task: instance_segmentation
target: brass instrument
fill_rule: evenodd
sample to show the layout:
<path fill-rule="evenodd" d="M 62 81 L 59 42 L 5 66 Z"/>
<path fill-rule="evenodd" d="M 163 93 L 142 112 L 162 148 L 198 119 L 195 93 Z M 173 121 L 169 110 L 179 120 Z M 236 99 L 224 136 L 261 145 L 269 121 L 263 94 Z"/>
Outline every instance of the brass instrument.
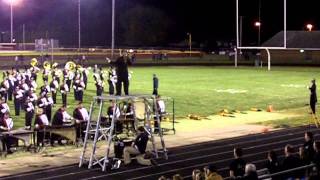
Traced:
<path fill-rule="evenodd" d="M 49 70 L 51 69 L 51 65 L 50 62 L 46 61 L 43 63 L 43 68 Z"/>
<path fill-rule="evenodd" d="M 38 60 L 36 58 L 32 58 L 30 64 L 33 68 L 34 67 L 38 65 Z"/>
<path fill-rule="evenodd" d="M 53 63 L 52 67 L 53 69 L 57 68 L 58 64 L 59 63 L 54 62 L 56 63 Z"/>
<path fill-rule="evenodd" d="M 76 66 L 76 64 L 74 62 L 70 61 L 65 64 L 65 69 L 72 71 L 75 70 Z"/>

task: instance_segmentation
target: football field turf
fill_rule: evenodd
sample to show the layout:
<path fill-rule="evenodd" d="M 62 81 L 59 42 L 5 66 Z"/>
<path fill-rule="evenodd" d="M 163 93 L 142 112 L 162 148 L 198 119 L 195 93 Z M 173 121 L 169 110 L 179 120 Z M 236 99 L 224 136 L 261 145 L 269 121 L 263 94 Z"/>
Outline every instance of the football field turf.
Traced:
<path fill-rule="evenodd" d="M 189 114 L 197 114 L 203 116 L 215 114 L 223 109 L 236 110 L 248 110 L 253 107 L 264 109 L 270 104 L 277 110 L 283 110 L 304 107 L 309 101 L 309 91 L 307 88 L 311 79 L 319 77 L 320 73 L 319 68 L 307 67 L 273 67 L 271 71 L 267 71 L 265 68 L 243 67 L 236 68 L 230 67 L 196 66 L 167 66 L 165 67 L 129 67 L 133 73 L 130 83 L 130 94 L 152 94 L 152 74 L 157 74 L 159 81 L 159 93 L 160 95 L 174 98 L 177 117 L 185 117 Z M 88 109 L 93 97 L 96 93 L 92 72 L 89 74 L 88 87 L 84 94 L 84 104 Z M 13 102 L 9 102 L 11 113 L 15 123 L 15 128 L 24 126 L 24 113 L 21 113 L 20 117 L 15 117 L 14 114 Z M 75 104 L 72 91 L 68 96 L 68 112 L 72 114 Z M 53 112 L 61 105 L 61 96 L 59 92 L 57 100 L 59 104 L 56 105 Z M 108 87 L 107 82 L 105 82 L 105 95 L 107 95 Z M 39 88 L 42 83 L 42 79 L 39 75 L 38 82 Z"/>

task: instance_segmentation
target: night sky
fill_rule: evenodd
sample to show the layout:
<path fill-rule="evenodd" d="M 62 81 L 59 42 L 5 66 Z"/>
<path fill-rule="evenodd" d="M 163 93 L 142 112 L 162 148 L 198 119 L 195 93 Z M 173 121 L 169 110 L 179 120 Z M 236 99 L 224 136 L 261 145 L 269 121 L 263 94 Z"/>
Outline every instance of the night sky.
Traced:
<path fill-rule="evenodd" d="M 188 32 L 192 33 L 193 40 L 198 44 L 206 44 L 211 47 L 217 40 L 226 41 L 235 41 L 235 0 L 209 0 L 205 1 L 187 0 L 116 0 L 116 45 L 130 45 L 130 41 L 122 41 L 124 32 L 123 28 L 127 23 L 125 17 L 121 16 L 131 9 L 138 6 L 155 8 L 165 15 L 170 23 L 165 31 L 166 35 L 158 45 L 167 46 L 173 43 L 177 43 L 185 41 Z M 59 39 L 61 43 L 66 46 L 75 46 L 77 43 L 77 0 L 20 0 L 22 1 L 18 6 L 14 7 L 14 24 L 15 36 L 18 42 L 20 41 L 22 32 L 22 24 L 26 25 L 26 37 L 29 42 L 35 38 L 46 37 Z M 109 46 L 111 41 L 111 0 L 82 0 L 82 44 L 85 46 Z M 307 0 L 301 1 L 287 0 L 287 26 L 288 30 L 304 30 L 307 23 L 313 23 L 315 31 L 320 27 L 320 15 L 316 0 Z M 268 39 L 279 31 L 283 30 L 283 1 L 279 0 L 261 0 L 261 41 Z M 256 42 L 258 33 L 257 28 L 253 26 L 254 22 L 258 20 L 259 8 L 259 0 L 240 0 L 240 16 L 242 16 L 243 30 L 243 43 L 248 44 Z M 0 0 L 0 31 L 9 33 L 10 27 L 10 10 L 9 5 Z M 155 23 L 163 21 L 165 19 L 157 19 Z M 128 23 L 132 27 L 132 23 Z"/>

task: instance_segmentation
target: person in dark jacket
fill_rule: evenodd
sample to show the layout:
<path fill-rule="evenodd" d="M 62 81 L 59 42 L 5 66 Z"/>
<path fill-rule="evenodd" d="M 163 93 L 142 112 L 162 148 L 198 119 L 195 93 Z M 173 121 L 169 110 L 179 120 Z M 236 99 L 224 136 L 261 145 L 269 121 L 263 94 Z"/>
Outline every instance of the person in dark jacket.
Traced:
<path fill-rule="evenodd" d="M 277 155 L 275 151 L 272 150 L 268 152 L 267 157 L 268 161 L 267 159 L 266 168 L 268 169 L 269 173 L 271 173 L 272 174 L 280 171 L 280 166 Z"/>
<path fill-rule="evenodd" d="M 137 158 L 137 162 L 142 165 L 146 165 L 148 166 L 156 163 L 155 162 L 153 159 L 145 159 L 144 156 L 146 150 L 147 144 L 149 139 L 148 134 L 145 130 L 144 127 L 140 126 L 139 128 L 138 126 L 137 133 L 138 133 L 136 138 L 132 146 L 125 147 L 123 151 L 124 157 L 124 164 L 126 165 L 131 163 L 131 159 L 130 155 L 137 155 L 136 158 Z"/>
<path fill-rule="evenodd" d="M 316 81 L 317 80 L 313 79 L 311 81 L 311 86 L 309 87 L 310 93 L 310 107 L 312 111 L 313 114 L 316 114 L 316 105 L 317 101 L 316 88 Z"/>
<path fill-rule="evenodd" d="M 313 137 L 313 133 L 311 132 L 305 132 L 305 142 L 303 146 L 303 152 L 304 152 L 303 154 L 305 158 L 306 162 L 306 163 L 310 163 L 314 156 L 315 152 L 314 148 L 313 147 L 314 140 Z"/>
<path fill-rule="evenodd" d="M 115 66 L 116 70 L 117 77 L 116 90 L 116 94 L 117 96 L 121 96 L 121 92 L 122 86 L 123 83 L 124 91 L 125 95 L 129 95 L 129 80 L 128 65 L 131 65 L 132 63 L 129 57 L 127 52 L 124 52 L 115 62 L 111 62 L 109 59 L 108 62 Z"/>
<path fill-rule="evenodd" d="M 302 165 L 302 163 L 300 159 L 295 153 L 293 146 L 289 145 L 286 145 L 285 148 L 285 157 L 282 163 L 282 171 L 292 169 L 298 167 Z M 295 172 L 284 176 L 283 178 L 299 178 L 299 177 L 301 174 L 301 172 Z"/>
<path fill-rule="evenodd" d="M 158 94 L 159 80 L 157 76 L 155 75 L 157 74 L 153 74 L 153 93 L 152 94 L 157 96 Z"/>

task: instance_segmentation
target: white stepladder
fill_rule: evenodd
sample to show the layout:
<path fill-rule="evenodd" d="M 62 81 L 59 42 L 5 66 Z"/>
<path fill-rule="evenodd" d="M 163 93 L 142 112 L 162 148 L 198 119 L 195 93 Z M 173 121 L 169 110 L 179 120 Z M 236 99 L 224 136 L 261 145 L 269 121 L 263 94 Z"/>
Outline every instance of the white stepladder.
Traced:
<path fill-rule="evenodd" d="M 152 151 L 156 158 L 158 158 L 160 153 L 162 153 L 165 159 L 168 159 L 167 153 L 167 149 L 166 149 L 162 131 L 159 131 L 157 134 L 161 142 L 160 149 L 157 148 L 155 139 L 155 135 L 152 131 L 152 121 L 157 121 L 160 129 L 161 129 L 161 125 L 157 108 L 156 104 L 155 96 L 151 95 L 132 95 L 130 96 L 109 96 L 103 97 L 99 96 L 95 97 L 91 105 L 89 115 L 89 119 L 87 123 L 87 127 L 85 133 L 83 148 L 80 156 L 79 167 L 81 167 L 85 164 L 88 164 L 89 169 L 98 164 L 101 167 L 102 171 L 106 171 L 106 168 L 111 159 L 110 154 L 111 149 L 114 138 L 118 133 L 115 128 L 116 122 L 121 120 L 124 116 L 119 116 L 117 111 L 121 109 L 120 108 L 122 103 L 132 103 L 133 107 L 133 117 L 135 129 L 138 125 L 142 121 L 146 131 L 149 134 L 152 145 Z M 113 112 L 107 124 L 104 120 L 108 110 L 108 105 L 105 109 L 105 104 L 112 102 L 114 105 Z M 140 109 L 140 116 L 137 115 L 136 107 L 135 103 L 141 103 L 144 107 L 144 112 L 141 112 L 141 106 Z M 102 149 L 102 152 L 98 152 L 97 149 Z"/>

